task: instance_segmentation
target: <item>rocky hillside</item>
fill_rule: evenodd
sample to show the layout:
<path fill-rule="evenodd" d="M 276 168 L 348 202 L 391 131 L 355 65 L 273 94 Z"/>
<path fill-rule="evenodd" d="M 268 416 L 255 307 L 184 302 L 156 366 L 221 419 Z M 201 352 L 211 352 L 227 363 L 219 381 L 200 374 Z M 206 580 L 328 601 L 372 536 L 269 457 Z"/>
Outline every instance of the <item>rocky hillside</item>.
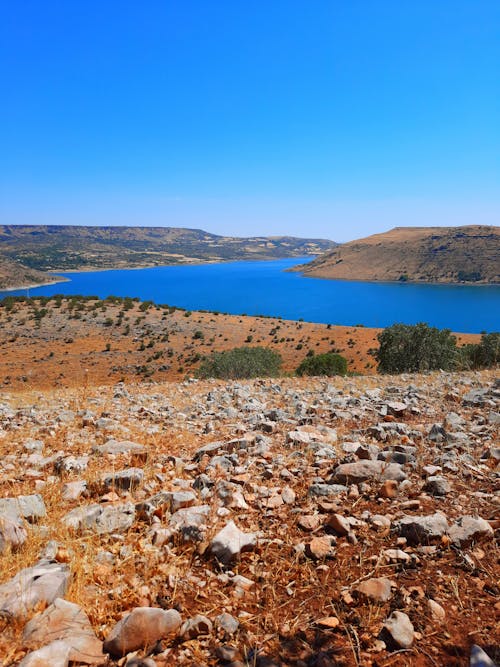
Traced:
<path fill-rule="evenodd" d="M 39 271 L 66 271 L 88 269 L 105 269 L 200 262 L 253 259 L 257 260 L 320 254 L 336 245 L 332 241 L 291 237 L 259 237 L 243 238 L 218 236 L 201 230 L 167 227 L 121 227 L 0 225 L 0 256 Z M 7 287 L 0 277 L 0 288 Z"/>
<path fill-rule="evenodd" d="M 0 289 L 14 289 L 36 285 L 46 284 L 56 282 L 62 282 L 66 280 L 65 278 L 57 278 L 32 268 L 25 266 L 18 262 L 2 256 L 0 251 Z"/>
<path fill-rule="evenodd" d="M 0 405 L 0 660 L 2 667 L 45 665 L 121 665 L 149 667 L 175 665 L 338 667 L 357 666 L 446 667 L 474 664 L 491 665 L 500 658 L 497 618 L 500 611 L 498 540 L 500 526 L 498 493 L 500 384 L 490 372 L 470 374 L 333 379 L 281 379 L 235 383 L 209 382 L 159 383 L 2 394 Z"/>
<path fill-rule="evenodd" d="M 398 227 L 388 232 L 349 242 L 335 248 L 306 265 L 295 268 L 307 276 L 335 279 L 379 281 L 401 281 L 447 283 L 500 283 L 500 227 L 486 226 L 465 226 L 461 227 Z"/>
<path fill-rule="evenodd" d="M 377 335 L 381 330 L 359 327 L 337 326 L 284 320 L 279 318 L 225 315 L 221 313 L 195 312 L 136 300 L 111 297 L 105 300 L 95 298 L 58 296 L 50 298 L 39 297 L 26 300 L 8 299 L 0 303 L 0 387 L 19 388 L 45 388 L 57 386 L 78 386 L 85 382 L 93 384 L 113 384 L 120 380 L 131 381 L 148 378 L 157 381 L 182 379 L 188 374 L 194 374 L 202 358 L 214 352 L 250 345 L 270 348 L 282 355 L 284 372 L 293 372 L 308 355 L 334 351 L 347 358 L 349 372 L 376 373 L 376 361 L 370 352 L 378 347 Z M 479 336 L 472 334 L 457 334 L 458 344 L 479 343 Z"/>

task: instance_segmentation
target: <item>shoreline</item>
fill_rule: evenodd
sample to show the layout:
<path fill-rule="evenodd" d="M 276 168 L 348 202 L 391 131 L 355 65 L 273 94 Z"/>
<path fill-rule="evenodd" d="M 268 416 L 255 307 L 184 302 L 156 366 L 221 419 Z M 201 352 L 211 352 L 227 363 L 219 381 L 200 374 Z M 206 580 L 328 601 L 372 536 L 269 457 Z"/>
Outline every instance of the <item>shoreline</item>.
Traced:
<path fill-rule="evenodd" d="M 14 291 L 34 289 L 51 285 L 67 282 L 71 282 L 71 279 L 63 277 L 61 277 L 58 279 L 49 281 L 42 283 L 33 283 L 33 284 L 17 286 L 1 288 L 0 290 L 0 294 L 4 292 L 9 292 Z"/>
<path fill-rule="evenodd" d="M 500 287 L 500 282 L 457 282 L 433 281 L 411 280 L 409 279 L 404 281 L 396 280 L 367 279 L 353 278 L 344 278 L 330 277 L 305 273 L 294 267 L 284 270 L 288 272 L 300 273 L 301 277 L 324 280 L 343 282 L 350 282 L 378 284 L 404 285 L 435 286 L 475 287 Z"/>

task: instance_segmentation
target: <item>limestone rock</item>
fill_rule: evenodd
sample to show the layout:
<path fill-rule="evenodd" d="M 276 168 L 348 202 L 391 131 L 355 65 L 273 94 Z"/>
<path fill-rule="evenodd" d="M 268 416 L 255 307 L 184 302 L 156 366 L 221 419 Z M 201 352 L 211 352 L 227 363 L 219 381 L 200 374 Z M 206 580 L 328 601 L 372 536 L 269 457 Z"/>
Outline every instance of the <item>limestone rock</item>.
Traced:
<path fill-rule="evenodd" d="M 216 617 L 215 621 L 216 627 L 221 629 L 228 635 L 232 635 L 236 633 L 239 627 L 239 621 L 231 615 L 227 613 L 223 613 Z"/>
<path fill-rule="evenodd" d="M 23 643 L 26 648 L 36 649 L 48 643 L 63 641 L 69 648 L 69 660 L 89 664 L 101 663 L 105 659 L 102 650 L 102 642 L 98 640 L 86 615 L 78 605 L 57 597 L 52 604 L 44 611 L 34 616 L 25 627 L 23 633 Z"/>
<path fill-rule="evenodd" d="M 414 628 L 408 616 L 404 612 L 398 611 L 394 611 L 384 624 L 384 628 L 395 645 L 400 648 L 408 648 L 412 646 L 414 639 Z"/>
<path fill-rule="evenodd" d="M 384 577 L 379 578 L 373 578 L 362 582 L 354 587 L 353 590 L 363 597 L 376 602 L 387 602 L 392 596 L 392 590 L 391 592 L 392 585 L 390 580 Z"/>
<path fill-rule="evenodd" d="M 437 623 L 443 623 L 446 617 L 446 613 L 443 607 L 433 599 L 429 599 L 427 603 L 429 613 L 432 620 Z"/>
<path fill-rule="evenodd" d="M 0 554 L 4 553 L 8 548 L 14 550 L 21 546 L 27 540 L 27 532 L 22 521 L 19 517 L 11 516 L 0 516 Z"/>
<path fill-rule="evenodd" d="M 448 523 L 446 517 L 437 511 L 435 514 L 426 516 L 406 516 L 395 522 L 394 527 L 395 531 L 402 537 L 406 538 L 409 544 L 424 544 L 441 538 L 448 531 Z"/>
<path fill-rule="evenodd" d="M 22 495 L 15 498 L 4 498 L 0 499 L 0 515 L 19 516 L 29 521 L 33 521 L 42 518 L 46 517 L 46 508 L 42 496 L 38 494 L 32 495 Z"/>
<path fill-rule="evenodd" d="M 462 516 L 453 524 L 449 530 L 449 535 L 453 544 L 460 547 L 468 546 L 473 542 L 490 539 L 492 539 L 494 532 L 490 524 L 482 518 L 470 516 Z"/>
<path fill-rule="evenodd" d="M 54 641 L 42 648 L 30 653 L 19 663 L 18 667 L 68 667 L 69 663 L 71 649 L 65 641 Z"/>
<path fill-rule="evenodd" d="M 216 557 L 220 562 L 227 565 L 236 558 L 244 551 L 250 550 L 256 545 L 256 535 L 253 533 L 245 533 L 240 530 L 233 521 L 230 521 L 213 539 L 210 545 L 209 550 L 212 556 Z"/>
<path fill-rule="evenodd" d="M 51 604 L 55 599 L 63 596 L 68 588 L 70 577 L 70 571 L 67 564 L 40 561 L 37 565 L 22 570 L 9 581 L 0 586 L 0 611 L 4 611 L 15 617 L 24 617 L 28 612 L 39 604 Z"/>
<path fill-rule="evenodd" d="M 433 495 L 438 496 L 444 496 L 451 492 L 451 486 L 447 479 L 441 476 L 429 476 L 425 485 L 425 490 Z"/>
<path fill-rule="evenodd" d="M 106 489 L 116 488 L 123 490 L 129 490 L 138 486 L 142 483 L 144 476 L 144 471 L 140 468 L 133 467 L 114 473 L 105 473 L 102 478 L 103 483 Z"/>
<path fill-rule="evenodd" d="M 176 634 L 181 625 L 182 621 L 180 614 L 175 610 L 171 609 L 167 611 L 158 608 L 144 607 L 137 607 L 121 619 L 113 628 L 106 639 L 103 646 L 105 652 L 116 658 L 124 656 L 128 653 L 137 650 L 152 647 L 160 640 Z"/>
<path fill-rule="evenodd" d="M 316 560 L 320 560 L 333 557 L 335 553 L 334 548 L 335 539 L 330 536 L 320 536 L 312 539 L 309 543 L 306 548 L 308 555 Z"/>
<path fill-rule="evenodd" d="M 203 615 L 199 614 L 185 621 L 181 627 L 179 634 L 183 640 L 187 640 L 195 638 L 201 635 L 207 635 L 211 634 L 213 627 L 211 620 Z"/>
<path fill-rule="evenodd" d="M 123 503 L 115 505 L 105 505 L 93 504 L 76 508 L 63 517 L 62 521 L 69 528 L 79 532 L 89 530 L 99 534 L 118 533 L 123 532 L 129 529 L 135 520 L 135 509 L 133 503 Z"/>
<path fill-rule="evenodd" d="M 105 445 L 96 446 L 92 449 L 96 453 L 106 455 L 116 455 L 125 454 L 132 455 L 141 460 L 147 460 L 147 451 L 145 447 L 139 444 L 129 441 L 119 441 L 111 439 L 104 444 Z"/>
<path fill-rule="evenodd" d="M 333 481 L 341 484 L 352 483 L 358 483 L 370 480 L 375 480 L 379 481 L 390 480 L 401 481 L 406 479 L 406 475 L 399 464 L 376 460 L 364 460 L 351 463 L 341 464 L 334 470 Z"/>

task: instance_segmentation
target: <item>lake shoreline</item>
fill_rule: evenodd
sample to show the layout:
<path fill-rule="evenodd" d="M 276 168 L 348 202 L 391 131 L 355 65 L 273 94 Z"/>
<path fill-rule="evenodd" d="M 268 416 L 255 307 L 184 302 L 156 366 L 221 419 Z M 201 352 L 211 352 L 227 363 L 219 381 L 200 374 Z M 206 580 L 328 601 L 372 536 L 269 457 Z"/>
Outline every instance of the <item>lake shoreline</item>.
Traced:
<path fill-rule="evenodd" d="M 94 295 L 103 299 L 111 295 L 134 298 L 159 304 L 175 304 L 185 310 L 272 317 L 293 321 L 306 321 L 311 323 L 350 326 L 354 323 L 370 328 L 384 328 L 395 323 L 415 324 L 423 321 L 434 327 L 464 333 L 500 330 L 500 288 L 496 285 L 482 285 L 352 281 L 323 279 L 306 281 L 302 273 L 285 270 L 310 259 L 303 257 L 280 260 L 240 261 L 140 267 L 64 273 L 54 277 L 52 283 L 30 288 L 35 294 L 50 296 L 59 293 L 66 295 Z M 26 287 L 4 291 L 4 296 L 25 294 Z"/>

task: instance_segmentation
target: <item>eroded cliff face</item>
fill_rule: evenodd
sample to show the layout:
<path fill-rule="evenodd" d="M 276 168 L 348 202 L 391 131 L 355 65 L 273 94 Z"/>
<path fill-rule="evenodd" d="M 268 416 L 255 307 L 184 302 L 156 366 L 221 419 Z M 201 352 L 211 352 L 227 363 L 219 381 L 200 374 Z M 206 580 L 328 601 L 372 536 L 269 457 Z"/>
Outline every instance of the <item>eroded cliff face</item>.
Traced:
<path fill-rule="evenodd" d="M 309 264 L 295 268 L 305 275 L 333 279 L 451 283 L 464 282 L 473 284 L 490 283 L 500 283 L 500 227 L 484 226 L 467 226 L 463 227 L 396 228 L 388 232 L 349 242 L 329 251 Z"/>
<path fill-rule="evenodd" d="M 498 596 L 498 492 L 500 384 L 492 371 L 475 373 L 304 379 L 284 378 L 243 382 L 195 381 L 137 384 L 3 393 L 0 399 L 0 653 L 8 664 L 66 664 L 70 660 L 86 664 L 130 664 L 337 665 L 341 664 L 444 665 L 468 664 L 472 644 L 478 644 L 498 661 L 494 619 Z"/>

